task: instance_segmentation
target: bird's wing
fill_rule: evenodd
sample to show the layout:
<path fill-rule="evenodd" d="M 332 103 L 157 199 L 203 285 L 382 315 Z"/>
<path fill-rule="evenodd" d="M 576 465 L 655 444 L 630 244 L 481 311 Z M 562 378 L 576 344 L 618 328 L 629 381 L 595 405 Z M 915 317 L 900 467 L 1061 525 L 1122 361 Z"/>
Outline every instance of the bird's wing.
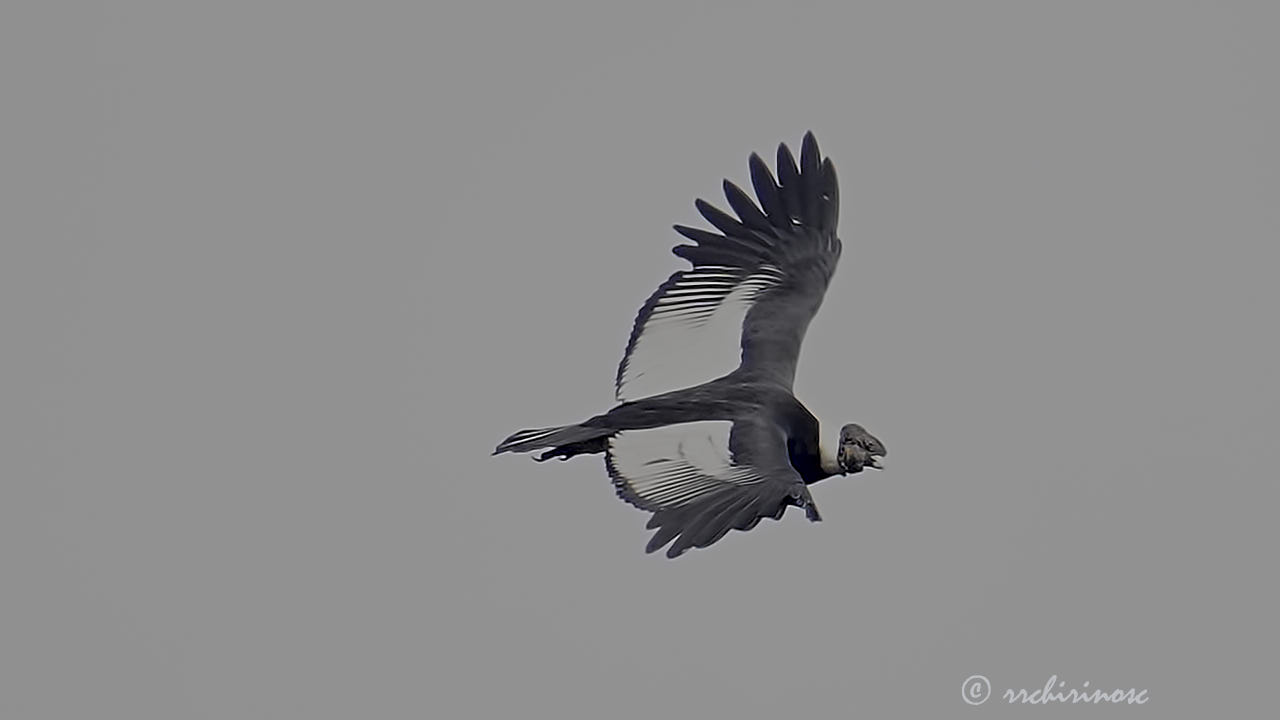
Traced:
<path fill-rule="evenodd" d="M 799 166 L 784 143 L 777 151 L 777 180 L 759 155 L 750 156 L 750 174 L 759 205 L 734 183 L 724 180 L 724 192 L 736 218 L 699 199 L 695 207 L 719 233 L 677 225 L 675 230 L 696 244 L 675 246 L 672 252 L 693 264 L 692 269 L 676 272 L 654 292 L 639 311 L 616 378 L 616 396 L 622 402 L 702 384 L 742 367 L 791 387 L 805 330 L 819 308 L 842 251 L 836 232 L 839 190 L 832 161 L 822 159 L 812 132 L 804 136 Z"/>
<path fill-rule="evenodd" d="M 765 419 L 749 418 L 736 421 L 698 421 L 642 430 L 621 431 L 610 439 L 605 463 L 619 497 L 638 507 L 654 513 L 647 527 L 657 530 L 645 549 L 650 553 L 674 541 L 666 553 L 672 559 L 692 547 L 707 547 L 721 538 L 731 529 L 750 530 L 764 517 L 779 519 L 789 504 L 804 507 L 810 520 L 821 520 L 807 487 L 789 462 L 783 431 Z"/>

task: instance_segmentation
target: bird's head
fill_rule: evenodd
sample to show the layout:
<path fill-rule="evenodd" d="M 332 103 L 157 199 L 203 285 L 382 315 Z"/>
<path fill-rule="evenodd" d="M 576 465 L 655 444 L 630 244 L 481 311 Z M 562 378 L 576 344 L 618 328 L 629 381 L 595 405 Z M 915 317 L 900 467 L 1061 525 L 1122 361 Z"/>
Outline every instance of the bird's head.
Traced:
<path fill-rule="evenodd" d="M 887 454 L 887 450 L 881 442 L 858 424 L 851 423 L 842 427 L 840 434 L 837 461 L 845 473 L 859 473 L 866 467 L 883 469 L 882 458 Z"/>

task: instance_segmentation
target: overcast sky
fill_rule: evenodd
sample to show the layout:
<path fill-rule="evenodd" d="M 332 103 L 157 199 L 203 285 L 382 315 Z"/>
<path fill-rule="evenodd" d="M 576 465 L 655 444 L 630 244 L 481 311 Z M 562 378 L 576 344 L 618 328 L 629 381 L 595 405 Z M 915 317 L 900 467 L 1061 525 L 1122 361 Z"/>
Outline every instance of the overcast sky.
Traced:
<path fill-rule="evenodd" d="M 1234 716 L 1269 706 L 1277 669 L 1276 468 L 1280 461 L 1279 110 L 1275 6 L 1267 3 L 502 3 L 119 3 L 9 3 L 0 14 L 0 329 L 3 339 L 0 442 L 0 716 L 7 718 L 625 718 Z M 488 453 L 512 430 L 577 421 L 611 407 L 613 376 L 638 306 L 675 269 L 673 223 L 696 224 L 695 196 L 718 202 L 721 177 L 747 182 L 746 157 L 813 132 L 840 172 L 844 259 L 805 344 L 796 388 L 833 441 L 841 423 L 861 422 L 891 448 L 887 471 L 825 481 L 812 489 L 826 522 L 811 525 L 797 511 L 674 561 L 644 553 L 646 515 L 617 500 L 598 456 L 545 464 Z M 1147 688 L 1145 707 L 967 707 L 960 685 L 978 673 L 996 690 L 1042 687 L 1052 674 L 1076 688 Z"/>

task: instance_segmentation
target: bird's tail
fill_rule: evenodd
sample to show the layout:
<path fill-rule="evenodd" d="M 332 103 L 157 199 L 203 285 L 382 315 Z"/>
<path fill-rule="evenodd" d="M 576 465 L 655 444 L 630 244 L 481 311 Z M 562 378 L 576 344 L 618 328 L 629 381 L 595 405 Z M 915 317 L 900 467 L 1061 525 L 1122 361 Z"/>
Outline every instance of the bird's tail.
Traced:
<path fill-rule="evenodd" d="M 513 434 L 498 445 L 493 454 L 509 452 L 528 452 L 546 448 L 551 449 L 542 455 L 537 459 L 544 460 L 559 456 L 565 459 L 576 454 L 602 452 L 606 449 L 606 441 L 614 432 L 612 428 L 596 427 L 580 424 L 563 426 L 522 430 Z"/>

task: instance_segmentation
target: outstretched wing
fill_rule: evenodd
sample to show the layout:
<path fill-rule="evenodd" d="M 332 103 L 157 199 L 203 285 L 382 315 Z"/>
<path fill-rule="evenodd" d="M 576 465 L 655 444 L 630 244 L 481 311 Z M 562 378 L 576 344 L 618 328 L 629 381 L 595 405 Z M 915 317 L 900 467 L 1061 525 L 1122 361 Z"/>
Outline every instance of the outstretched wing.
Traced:
<path fill-rule="evenodd" d="M 644 304 L 638 314 L 616 379 L 616 397 L 623 402 L 700 384 L 743 368 L 791 387 L 805 330 L 818 310 L 841 253 L 841 244 L 837 236 L 838 190 L 834 167 L 829 159 L 822 160 L 813 134 L 804 136 L 799 166 L 784 143 L 777 151 L 777 180 L 759 155 L 752 154 L 749 162 L 751 179 L 759 205 L 734 183 L 724 180 L 725 195 L 736 218 L 699 199 L 695 207 L 720 233 L 677 225 L 675 230 L 696 244 L 675 246 L 672 251 L 694 266 L 671 275 Z"/>
<path fill-rule="evenodd" d="M 810 520 L 821 519 L 805 484 L 790 464 L 782 431 L 767 421 L 753 418 L 736 421 L 701 421 L 641 430 L 621 431 L 609 440 L 605 464 L 619 496 L 637 507 L 654 513 L 647 528 L 657 530 L 645 549 L 650 553 L 672 542 L 666 554 L 673 559 L 691 547 L 707 547 L 725 535 L 730 529 L 750 530 L 764 517 L 779 519 L 789 504 L 804 507 Z"/>

